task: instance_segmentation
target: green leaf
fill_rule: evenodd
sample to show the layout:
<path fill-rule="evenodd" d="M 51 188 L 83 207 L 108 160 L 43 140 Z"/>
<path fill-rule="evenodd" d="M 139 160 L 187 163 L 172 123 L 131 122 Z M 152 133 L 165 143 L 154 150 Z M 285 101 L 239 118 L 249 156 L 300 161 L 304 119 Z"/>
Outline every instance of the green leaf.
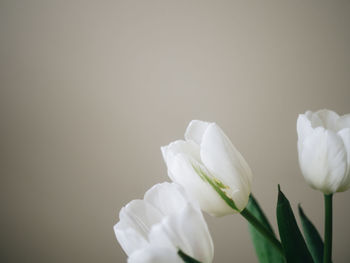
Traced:
<path fill-rule="evenodd" d="M 299 262 L 308 263 L 312 263 L 313 261 L 312 257 L 307 247 L 303 237 L 300 231 L 291 207 L 289 201 L 281 191 L 278 185 L 278 192 L 277 215 L 277 219 L 280 237 L 285 254 L 287 263 L 301 263 Z"/>
<path fill-rule="evenodd" d="M 302 209 L 300 205 L 299 204 L 298 208 L 303 230 L 307 245 L 310 251 L 312 256 L 315 263 L 322 263 L 323 261 L 323 255 L 324 245 L 321 237 L 315 226 L 313 224 L 307 217 Z"/>
<path fill-rule="evenodd" d="M 249 224 L 249 228 L 251 236 L 256 252 L 258 259 L 260 263 L 280 263 L 284 262 L 284 259 L 279 252 L 275 247 L 271 245 L 270 241 L 265 238 L 253 225 Z M 254 197 L 251 194 L 246 209 L 254 215 L 267 229 L 271 231 L 274 237 L 275 234 L 267 218 Z"/>
<path fill-rule="evenodd" d="M 185 253 L 181 250 L 178 250 L 178 254 L 185 263 L 201 263 L 201 262 L 191 257 Z"/>

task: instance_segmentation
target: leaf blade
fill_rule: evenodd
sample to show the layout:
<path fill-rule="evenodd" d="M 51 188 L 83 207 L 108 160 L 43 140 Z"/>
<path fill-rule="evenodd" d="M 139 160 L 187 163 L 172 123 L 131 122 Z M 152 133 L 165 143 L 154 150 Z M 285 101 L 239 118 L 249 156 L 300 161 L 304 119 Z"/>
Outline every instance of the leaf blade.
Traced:
<path fill-rule="evenodd" d="M 278 191 L 278 196 L 277 209 L 276 209 L 279 232 L 282 244 L 285 254 L 287 263 L 297 263 L 301 262 L 306 263 L 313 263 L 313 260 L 298 226 L 293 212 L 289 202 L 285 195 L 282 192 L 279 186 Z"/>
<path fill-rule="evenodd" d="M 299 214 L 302 224 L 303 231 L 306 241 L 306 243 L 309 249 L 315 263 L 322 263 L 323 261 L 323 255 L 324 245 L 321 237 L 317 229 L 305 214 L 299 203 L 298 209 L 299 213 Z"/>
<path fill-rule="evenodd" d="M 255 248 L 256 254 L 260 263 L 280 263 L 284 262 L 284 259 L 277 250 L 278 249 L 274 248 L 266 238 L 249 223 L 249 228 L 251 237 Z M 253 195 L 250 195 L 249 201 L 246 209 L 248 209 L 267 229 L 271 231 L 271 233 L 275 236 L 274 232 L 268 220 L 263 211 L 256 200 Z"/>

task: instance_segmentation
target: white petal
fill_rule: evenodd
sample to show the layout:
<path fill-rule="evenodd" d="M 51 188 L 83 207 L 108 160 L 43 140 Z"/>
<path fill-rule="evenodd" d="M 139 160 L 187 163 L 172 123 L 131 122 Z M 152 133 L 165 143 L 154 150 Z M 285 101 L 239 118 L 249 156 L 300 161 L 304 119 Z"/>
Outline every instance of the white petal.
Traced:
<path fill-rule="evenodd" d="M 127 224 L 136 229 L 141 233 L 147 236 L 150 229 L 153 225 L 161 221 L 163 216 L 159 211 L 149 204 L 142 200 L 133 200 L 124 207 L 121 211 L 119 216 L 121 221 L 123 221 Z"/>
<path fill-rule="evenodd" d="M 316 113 L 310 111 L 306 111 L 304 115 L 307 117 L 310 122 L 312 127 L 315 128 L 319 127 L 323 127 L 323 122 L 320 118 Z"/>
<path fill-rule="evenodd" d="M 150 235 L 151 244 L 170 244 L 174 247 L 178 247 L 187 254 L 196 259 L 204 263 L 208 262 L 212 262 L 214 250 L 212 240 L 206 223 L 201 212 L 189 205 L 173 216 L 162 221 L 162 223 L 152 228 Z"/>
<path fill-rule="evenodd" d="M 173 142 L 166 146 L 161 147 L 163 158 L 166 164 L 175 156 L 180 153 L 183 153 L 192 156 L 192 158 L 194 158 L 198 161 L 200 160 L 199 149 L 199 145 L 191 141 L 178 140 Z"/>
<path fill-rule="evenodd" d="M 348 114 L 341 116 L 337 121 L 337 125 L 336 123 L 337 129 L 338 131 L 342 129 L 349 128 L 350 128 L 350 114 Z"/>
<path fill-rule="evenodd" d="M 347 166 L 346 157 L 347 159 L 346 153 L 342 139 L 333 132 L 319 127 L 317 127 L 311 135 L 307 137 L 299 147 L 299 162 L 303 174 L 308 183 L 314 188 L 320 190 L 325 193 L 328 194 L 336 192 L 342 181 L 345 175 Z"/>
<path fill-rule="evenodd" d="M 317 115 L 322 121 L 323 125 L 322 125 L 324 128 L 336 131 L 336 123 L 339 118 L 339 115 L 335 112 L 330 110 L 324 109 L 316 112 L 315 115 Z"/>
<path fill-rule="evenodd" d="M 344 176 L 343 181 L 342 179 L 341 185 L 338 190 L 338 192 L 341 192 L 347 190 L 349 187 L 350 189 L 350 128 L 345 128 L 347 129 L 342 129 L 342 130 L 338 132 L 339 136 L 342 138 L 346 152 L 347 156 L 347 167 L 346 176 Z"/>
<path fill-rule="evenodd" d="M 202 210 L 203 210 L 212 215 L 221 216 L 226 214 L 235 213 L 216 192 L 212 187 L 197 174 L 193 167 L 201 167 L 201 164 L 191 157 L 185 154 L 178 154 L 172 158 L 168 162 L 168 174 L 171 179 L 175 182 L 179 184 L 185 189 L 187 193 L 193 200 L 197 200 Z M 206 170 L 203 166 L 201 170 Z"/>
<path fill-rule="evenodd" d="M 203 164 L 206 166 L 210 173 L 230 188 L 228 191 L 238 209 L 243 210 L 248 201 L 251 189 L 252 173 L 247 163 L 241 154 L 236 149 L 228 138 L 220 128 L 213 122 L 207 129 L 203 137 L 201 147 L 200 153 Z"/>
<path fill-rule="evenodd" d="M 206 122 L 198 120 L 192 120 L 189 124 L 185 132 L 185 139 L 193 141 L 199 145 L 201 144 L 202 139 L 203 135 L 210 124 L 209 122 Z"/>
<path fill-rule="evenodd" d="M 134 229 L 123 224 L 123 222 L 118 222 L 114 227 L 114 231 L 117 239 L 119 243 L 125 252 L 126 254 L 130 256 L 133 252 L 143 248 L 147 246 L 148 242 L 146 238 L 142 234 L 138 232 Z"/>
<path fill-rule="evenodd" d="M 115 227 L 115 233 L 118 240 L 124 250 L 128 255 L 133 252 L 141 246 L 144 245 L 144 241 L 147 241 L 149 232 L 152 226 L 153 225 L 160 222 L 162 219 L 162 214 L 150 204 L 148 204 L 142 200 L 134 200 L 121 209 L 119 216 L 120 220 Z M 131 233 L 132 235 L 130 240 L 127 235 Z"/>
<path fill-rule="evenodd" d="M 186 194 L 184 190 L 180 185 L 174 183 L 170 183 L 164 182 L 166 183 L 157 184 L 147 191 L 143 199 L 148 203 L 152 205 L 156 208 L 165 216 L 170 215 L 177 212 L 177 211 L 181 210 L 187 205 L 189 201 Z"/>
<path fill-rule="evenodd" d="M 297 123 L 297 129 L 298 139 L 299 141 L 303 141 L 304 138 L 310 135 L 313 131 L 313 129 L 310 121 L 305 114 L 301 114 L 298 116 Z"/>
<path fill-rule="evenodd" d="M 128 259 L 128 263 L 179 263 L 183 263 L 182 259 L 177 255 L 177 250 L 166 247 L 160 246 L 155 246 L 151 245 L 153 246 L 148 246 L 147 248 L 137 251 L 131 255 Z"/>

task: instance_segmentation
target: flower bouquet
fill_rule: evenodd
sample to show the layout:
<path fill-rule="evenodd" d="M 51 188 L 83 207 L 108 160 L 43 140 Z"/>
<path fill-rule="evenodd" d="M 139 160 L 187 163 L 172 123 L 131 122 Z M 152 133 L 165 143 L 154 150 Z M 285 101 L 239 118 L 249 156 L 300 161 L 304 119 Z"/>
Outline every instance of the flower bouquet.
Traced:
<path fill-rule="evenodd" d="M 321 110 L 316 112 L 308 111 L 304 114 L 299 115 L 297 122 L 298 143 L 297 144 L 300 168 L 306 181 L 311 187 L 324 193 L 325 215 L 324 239 L 299 205 L 299 214 L 302 225 L 303 236 L 299 228 L 289 201 L 278 185 L 278 198 L 276 210 L 279 237 L 275 233 L 261 208 L 251 192 L 252 172 L 244 158 L 217 124 L 195 120 L 190 122 L 185 133 L 185 139 L 173 142 L 161 149 L 171 183 L 165 182 L 154 186 L 146 192 L 142 200 L 133 200 L 120 210 L 119 221 L 114 227 L 116 238 L 127 255 L 130 263 L 147 262 L 151 263 L 162 262 L 178 263 L 187 262 L 200 262 L 205 263 L 213 261 L 214 247 L 207 225 L 201 211 L 217 217 L 232 214 L 240 214 L 248 221 L 251 235 L 259 262 L 265 263 L 290 262 L 303 262 L 328 263 L 332 262 L 332 197 L 334 193 L 347 190 L 350 186 L 350 114 L 341 116 L 330 110 Z"/>

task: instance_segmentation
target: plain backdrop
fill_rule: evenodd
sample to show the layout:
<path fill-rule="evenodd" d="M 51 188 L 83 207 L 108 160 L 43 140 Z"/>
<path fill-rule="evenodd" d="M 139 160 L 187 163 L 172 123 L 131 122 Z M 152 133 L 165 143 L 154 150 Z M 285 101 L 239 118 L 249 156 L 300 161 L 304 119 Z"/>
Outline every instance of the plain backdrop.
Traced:
<path fill-rule="evenodd" d="M 189 120 L 196 119 L 218 122 L 249 163 L 254 173 L 253 192 L 276 228 L 275 210 L 278 182 L 295 209 L 300 202 L 323 236 L 323 203 L 322 194 L 309 188 L 304 181 L 298 166 L 296 144 L 296 121 L 298 114 L 310 110 L 328 108 L 343 114 L 350 112 L 350 1 L 117 1 L 70 1 L 0 0 L 0 57 L 1 175 L 0 190 L 1 218 L 1 262 L 92 262 L 126 262 L 126 256 L 115 239 L 112 227 L 117 222 L 119 209 L 132 199 L 141 198 L 146 190 L 156 183 L 168 180 L 159 147 L 182 137 Z M 215 262 L 257 262 L 245 221 L 239 214 L 220 218 L 206 216 L 215 244 Z M 349 207 L 350 195 L 350 191 L 334 196 L 334 263 L 349 262 L 350 216 Z"/>

